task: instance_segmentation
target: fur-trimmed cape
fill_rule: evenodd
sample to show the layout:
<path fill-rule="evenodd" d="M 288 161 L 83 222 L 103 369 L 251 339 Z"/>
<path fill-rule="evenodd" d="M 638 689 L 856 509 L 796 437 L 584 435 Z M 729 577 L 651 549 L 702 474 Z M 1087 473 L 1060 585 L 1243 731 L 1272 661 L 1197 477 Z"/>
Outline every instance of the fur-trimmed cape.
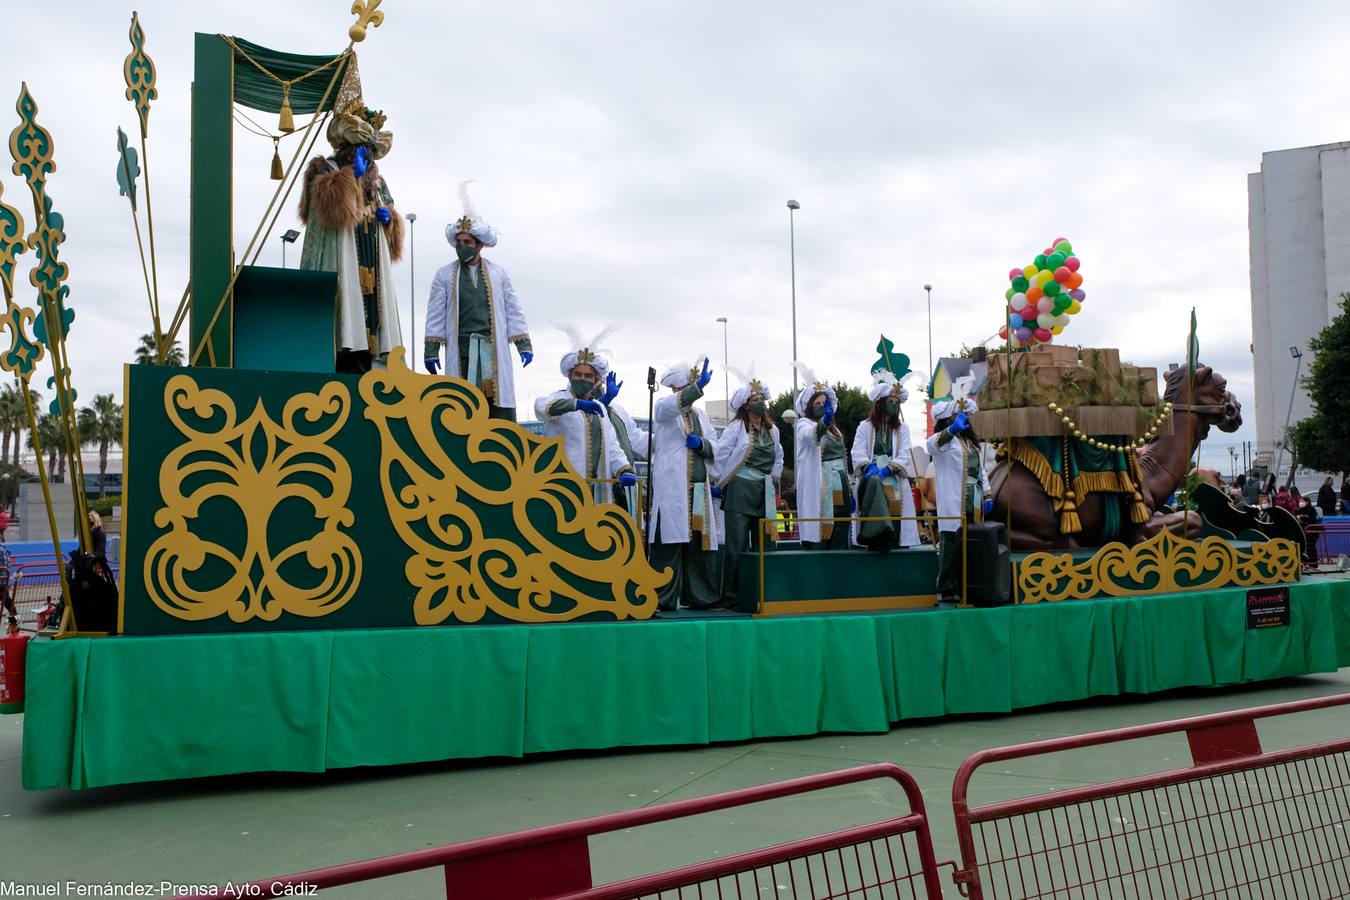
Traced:
<path fill-rule="evenodd" d="M 311 160 L 306 168 L 298 212 L 301 220 L 308 223 L 311 211 L 323 226 L 336 230 L 352 229 L 365 216 L 365 209 L 362 194 L 350 167 L 331 169 L 326 158 L 319 156 Z M 391 262 L 401 261 L 404 239 L 404 219 L 393 206 L 389 205 L 392 220 L 385 228 Z M 380 182 L 381 193 L 387 194 L 388 190 L 381 177 Z"/>

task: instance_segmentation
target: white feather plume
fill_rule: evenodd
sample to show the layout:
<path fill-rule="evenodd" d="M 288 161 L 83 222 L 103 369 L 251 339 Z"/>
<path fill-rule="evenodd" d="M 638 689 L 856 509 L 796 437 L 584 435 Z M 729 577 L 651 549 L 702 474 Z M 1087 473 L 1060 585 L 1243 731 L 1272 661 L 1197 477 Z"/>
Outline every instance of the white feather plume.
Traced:
<path fill-rule="evenodd" d="M 953 383 L 952 397 L 956 399 L 964 399 L 972 394 L 976 382 L 976 378 L 973 374 L 969 374 L 956 379 Z"/>
<path fill-rule="evenodd" d="M 801 377 L 804 383 L 808 387 L 820 383 L 812 369 L 802 361 L 798 360 L 793 363 L 794 367 Z"/>
<path fill-rule="evenodd" d="M 573 351 L 578 350 L 585 346 L 584 339 L 578 326 L 573 323 L 567 322 L 552 322 L 552 326 L 562 331 L 567 335 Z"/>
<path fill-rule="evenodd" d="M 464 216 L 468 217 L 472 221 L 477 221 L 479 217 L 468 192 L 468 185 L 474 182 L 471 180 L 467 180 L 459 183 L 457 190 L 458 197 L 462 206 Z"/>

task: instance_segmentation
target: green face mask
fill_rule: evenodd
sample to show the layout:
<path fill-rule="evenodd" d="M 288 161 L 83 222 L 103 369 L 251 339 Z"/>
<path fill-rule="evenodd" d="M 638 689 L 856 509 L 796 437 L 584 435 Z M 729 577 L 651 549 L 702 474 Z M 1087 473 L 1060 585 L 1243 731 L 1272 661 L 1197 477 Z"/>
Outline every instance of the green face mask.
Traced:
<path fill-rule="evenodd" d="M 747 405 L 747 411 L 752 415 L 762 416 L 766 414 L 767 407 L 764 402 L 755 402 Z"/>
<path fill-rule="evenodd" d="M 900 405 L 898 401 L 891 400 L 886 402 L 885 407 L 885 412 L 890 416 L 895 416 L 899 414 Z"/>
<path fill-rule="evenodd" d="M 807 407 L 806 414 L 809 419 L 816 420 L 820 419 L 823 414 L 823 409 L 820 407 L 812 405 Z"/>
<path fill-rule="evenodd" d="M 587 379 L 571 379 L 569 383 L 569 388 L 573 396 L 580 399 L 588 397 L 597 385 Z"/>
<path fill-rule="evenodd" d="M 456 243 L 455 248 L 457 256 L 461 263 L 468 264 L 473 261 L 478 253 L 478 249 L 471 245 L 468 246 Z"/>

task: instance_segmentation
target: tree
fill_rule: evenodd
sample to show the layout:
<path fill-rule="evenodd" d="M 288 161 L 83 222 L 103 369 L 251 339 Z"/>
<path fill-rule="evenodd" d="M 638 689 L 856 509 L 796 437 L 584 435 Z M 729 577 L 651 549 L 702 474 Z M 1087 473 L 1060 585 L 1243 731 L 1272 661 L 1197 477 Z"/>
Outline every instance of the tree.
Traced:
<path fill-rule="evenodd" d="M 13 383 L 0 388 L 0 431 L 3 435 L 0 445 L 0 462 L 18 467 L 22 445 L 21 434 L 28 426 L 28 414 L 24 403 L 22 383 L 16 378 Z M 35 411 L 40 408 L 41 396 L 38 392 L 29 389 L 29 395 Z M 11 459 L 11 437 L 13 452 Z"/>
<path fill-rule="evenodd" d="M 59 415 L 49 413 L 38 418 L 38 438 L 47 457 L 47 472 L 50 480 L 57 480 L 58 457 L 64 463 L 64 435 L 61 419 Z M 26 445 L 31 449 L 36 449 L 34 443 L 33 436 L 31 432 Z"/>
<path fill-rule="evenodd" d="M 105 489 L 108 449 L 114 442 L 120 446 L 122 438 L 122 406 L 116 403 L 113 394 L 95 395 L 92 405 L 78 411 L 78 424 L 81 444 L 97 444 L 99 448 L 99 470 L 100 474 L 99 497 L 104 497 Z"/>
<path fill-rule="evenodd" d="M 135 353 L 134 362 L 139 365 L 152 365 L 157 364 L 157 349 L 153 334 L 145 334 L 140 337 Z M 176 340 L 166 353 L 164 365 L 179 366 L 184 365 L 184 354 L 180 343 Z"/>
<path fill-rule="evenodd" d="M 1303 384 L 1313 404 L 1314 414 L 1291 427 L 1289 437 L 1293 443 L 1299 465 L 1319 471 L 1345 473 L 1350 472 L 1350 293 L 1341 293 L 1341 313 L 1307 345 L 1314 355 Z"/>
<path fill-rule="evenodd" d="M 857 426 L 871 413 L 872 404 L 863 390 L 840 382 L 833 386 L 840 405 L 836 412 L 836 421 L 844 437 L 846 447 L 851 447 Z M 785 467 L 795 469 L 795 442 L 792 430 L 784 426 L 781 419 L 782 413 L 795 404 L 796 395 L 786 392 L 778 395 L 768 407 L 769 414 L 780 427 L 780 440 L 784 449 Z"/>

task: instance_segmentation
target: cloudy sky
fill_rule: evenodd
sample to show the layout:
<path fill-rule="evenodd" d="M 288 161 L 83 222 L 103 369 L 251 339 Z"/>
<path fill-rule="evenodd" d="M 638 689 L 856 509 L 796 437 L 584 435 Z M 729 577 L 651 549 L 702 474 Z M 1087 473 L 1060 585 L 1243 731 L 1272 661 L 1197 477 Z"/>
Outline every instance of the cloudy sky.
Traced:
<path fill-rule="evenodd" d="M 1350 138 L 1350 16 L 1343 3 L 1165 2 L 1021 3 L 562 2 L 475 4 L 385 0 L 386 21 L 359 49 L 366 101 L 388 113 L 396 145 L 381 166 L 402 212 L 417 212 L 415 289 L 406 261 L 397 275 L 406 333 L 412 293 L 421 336 L 426 292 L 435 268 L 451 258 L 441 229 L 459 214 L 454 185 L 472 178 L 476 204 L 502 235 L 490 257 L 508 268 L 524 305 L 539 360 L 518 378 L 518 393 L 529 399 L 561 385 L 555 361 L 568 347 L 549 322 L 567 320 L 597 331 L 612 320 L 626 323 L 612 343 L 630 409 L 645 407 L 644 368 L 707 352 L 721 369 L 723 316 L 728 317 L 731 364 L 756 367 L 776 391 L 790 387 L 792 350 L 787 198 L 796 198 L 798 354 L 825 377 L 863 383 L 881 331 L 924 369 L 929 355 L 924 283 L 933 284 L 933 356 L 987 339 L 999 326 L 1009 267 L 1026 264 L 1052 237 L 1067 235 L 1079 250 L 1088 298 L 1063 337 L 1073 343 L 1120 347 L 1126 359 L 1161 368 L 1182 357 L 1190 307 L 1197 307 L 1204 360 L 1224 372 L 1243 403 L 1252 403 L 1245 175 L 1259 167 L 1261 152 Z M 10 27 L 0 39 L 10 95 L 26 79 L 56 140 L 58 167 L 49 189 L 67 223 L 76 385 L 82 397 L 121 389 L 120 368 L 150 325 L 126 203 L 114 185 L 115 126 L 134 126 L 121 77 L 131 6 L 54 0 L 35 13 L 32 33 Z M 190 91 L 193 31 L 225 32 L 285 51 L 331 54 L 346 45 L 346 0 L 237 5 L 143 0 L 138 6 L 159 75 L 150 146 L 163 304 L 168 308 L 186 283 Z M 234 232 L 242 250 L 271 196 L 269 141 L 237 131 Z M 4 168 L 5 198 L 28 212 L 26 189 Z M 280 242 L 273 236 L 260 262 L 280 265 Z M 1255 437 L 1251 416 L 1234 440 Z"/>

